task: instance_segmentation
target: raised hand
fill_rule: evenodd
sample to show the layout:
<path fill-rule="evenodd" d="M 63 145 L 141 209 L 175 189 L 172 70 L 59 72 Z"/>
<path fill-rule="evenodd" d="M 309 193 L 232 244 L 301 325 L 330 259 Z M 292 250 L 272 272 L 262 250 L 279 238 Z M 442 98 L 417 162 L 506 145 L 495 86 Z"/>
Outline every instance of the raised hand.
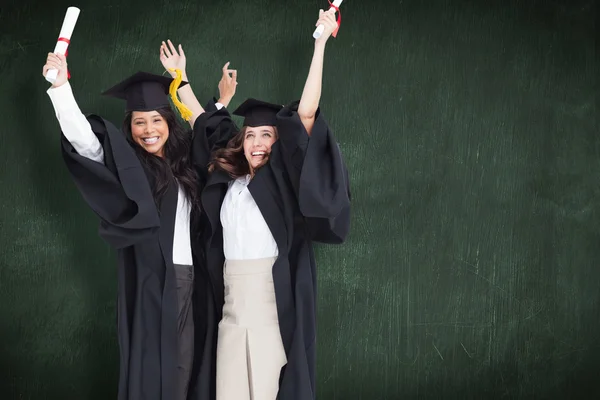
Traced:
<path fill-rule="evenodd" d="M 235 94 L 237 85 L 237 70 L 229 69 L 230 62 L 227 62 L 222 69 L 222 77 L 218 85 L 220 95 L 219 102 L 227 107 L 229 103 Z"/>
<path fill-rule="evenodd" d="M 68 81 L 68 71 L 66 58 L 63 54 L 48 53 L 46 63 L 43 67 L 42 75 L 45 77 L 49 69 L 57 69 L 58 73 L 55 81 L 52 87 L 55 88 L 61 86 Z"/>
<path fill-rule="evenodd" d="M 319 12 L 319 18 L 315 25 L 315 26 L 324 25 L 324 31 L 318 39 L 315 39 L 315 43 L 322 43 L 324 44 L 335 30 L 337 28 L 337 24 L 335 16 L 335 9 L 331 9 L 327 11 L 321 9 Z"/>
<path fill-rule="evenodd" d="M 160 60 L 164 68 L 170 73 L 172 77 L 176 77 L 176 72 L 170 69 L 177 69 L 182 70 L 183 80 L 187 81 L 186 69 L 186 56 L 180 43 L 178 47 L 178 51 L 169 39 L 166 44 L 163 40 L 160 49 Z"/>

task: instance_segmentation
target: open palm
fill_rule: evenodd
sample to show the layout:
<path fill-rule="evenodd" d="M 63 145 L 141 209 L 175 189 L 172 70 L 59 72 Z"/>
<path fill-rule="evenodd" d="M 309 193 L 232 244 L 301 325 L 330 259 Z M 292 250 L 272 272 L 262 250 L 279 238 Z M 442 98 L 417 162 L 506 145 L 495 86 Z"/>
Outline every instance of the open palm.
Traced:
<path fill-rule="evenodd" d="M 180 43 L 178 51 L 169 39 L 168 44 L 163 41 L 160 48 L 160 60 L 164 68 L 175 78 L 176 74 L 172 69 L 177 69 L 181 70 L 183 74 L 185 74 L 186 62 L 186 56 Z"/>

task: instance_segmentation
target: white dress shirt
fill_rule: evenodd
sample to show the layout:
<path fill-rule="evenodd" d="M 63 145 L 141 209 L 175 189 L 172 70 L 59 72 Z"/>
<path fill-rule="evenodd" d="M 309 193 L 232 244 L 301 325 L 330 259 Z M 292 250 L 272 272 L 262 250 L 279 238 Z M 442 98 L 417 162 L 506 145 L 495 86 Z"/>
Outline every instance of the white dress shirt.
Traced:
<path fill-rule="evenodd" d="M 220 216 L 223 229 L 223 235 L 224 255 L 227 260 L 248 260 L 273 257 L 278 256 L 278 248 L 274 238 L 261 212 L 247 187 L 250 181 L 250 174 L 230 182 L 229 187 L 221 207 Z"/>
<path fill-rule="evenodd" d="M 51 100 L 63 134 L 81 156 L 100 163 L 104 163 L 104 155 L 102 146 L 94 133 L 88 121 L 79 108 L 74 97 L 69 83 L 68 82 L 56 88 L 50 88 L 47 92 Z M 179 184 L 173 243 L 173 264 L 193 265 L 190 238 L 190 216 L 191 206 L 181 186 Z M 217 108 L 220 109 L 224 105 L 217 103 Z"/>

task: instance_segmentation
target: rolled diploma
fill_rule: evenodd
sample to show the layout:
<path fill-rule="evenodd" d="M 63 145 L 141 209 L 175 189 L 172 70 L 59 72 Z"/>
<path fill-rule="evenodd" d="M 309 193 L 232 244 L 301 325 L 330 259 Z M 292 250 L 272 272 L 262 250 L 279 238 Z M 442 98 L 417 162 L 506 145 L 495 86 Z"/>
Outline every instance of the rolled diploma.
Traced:
<path fill-rule="evenodd" d="M 80 9 L 76 7 L 68 7 L 62 26 L 59 36 L 59 38 L 70 40 L 80 12 Z M 57 41 L 54 51 L 54 53 L 62 54 L 64 55 L 66 53 L 69 43 L 64 41 Z M 46 76 L 46 80 L 51 83 L 55 82 L 57 76 L 58 70 L 54 69 L 48 69 Z"/>
<path fill-rule="evenodd" d="M 324 30 L 324 24 L 323 26 L 322 24 L 318 26 L 313 33 L 313 38 L 317 39 L 320 37 Z M 332 4 L 337 7 L 339 8 L 343 0 L 334 0 Z M 330 10 L 334 8 L 332 7 L 330 7 Z"/>

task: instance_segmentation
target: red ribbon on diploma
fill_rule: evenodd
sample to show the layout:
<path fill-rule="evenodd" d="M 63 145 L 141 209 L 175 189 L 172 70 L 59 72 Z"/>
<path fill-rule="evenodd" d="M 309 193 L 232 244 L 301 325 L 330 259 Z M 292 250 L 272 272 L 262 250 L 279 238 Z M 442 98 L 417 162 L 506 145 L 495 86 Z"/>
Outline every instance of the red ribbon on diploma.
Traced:
<path fill-rule="evenodd" d="M 337 16 L 337 22 L 336 20 L 338 27 L 332 32 L 332 36 L 335 38 L 337 35 L 339 28 L 340 28 L 342 19 L 341 14 L 340 8 L 336 6 L 329 0 L 328 0 L 330 7 L 335 9 L 338 15 Z"/>
<path fill-rule="evenodd" d="M 66 38 L 62 37 L 59 37 L 58 40 L 59 41 L 65 42 L 68 45 L 70 44 L 70 40 Z M 65 57 L 69 56 L 68 55 L 68 48 L 67 46 L 67 50 L 65 52 Z M 68 77 L 69 80 L 71 78 L 70 73 L 67 69 Z"/>

